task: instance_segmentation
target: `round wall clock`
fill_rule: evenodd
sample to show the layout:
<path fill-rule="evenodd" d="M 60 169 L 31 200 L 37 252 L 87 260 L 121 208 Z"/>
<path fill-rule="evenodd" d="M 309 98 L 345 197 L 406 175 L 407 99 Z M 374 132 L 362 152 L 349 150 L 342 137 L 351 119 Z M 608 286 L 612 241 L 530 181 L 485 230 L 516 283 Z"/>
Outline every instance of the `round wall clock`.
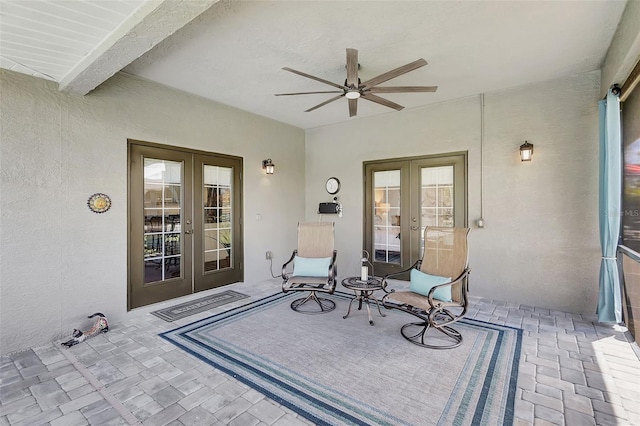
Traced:
<path fill-rule="evenodd" d="M 333 195 L 334 194 L 338 193 L 340 189 L 340 181 L 335 177 L 330 177 L 326 182 L 325 186 L 328 193 Z"/>
<path fill-rule="evenodd" d="M 110 197 L 105 194 L 101 193 L 96 193 L 89 197 L 87 202 L 88 208 L 92 211 L 96 213 L 103 213 L 109 210 L 111 206 L 111 201 Z"/>

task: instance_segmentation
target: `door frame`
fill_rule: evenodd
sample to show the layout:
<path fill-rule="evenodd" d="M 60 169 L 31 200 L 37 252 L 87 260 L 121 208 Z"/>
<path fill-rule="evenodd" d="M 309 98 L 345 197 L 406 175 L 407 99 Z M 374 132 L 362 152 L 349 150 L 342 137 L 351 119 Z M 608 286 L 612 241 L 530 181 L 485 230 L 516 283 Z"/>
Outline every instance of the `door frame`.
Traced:
<path fill-rule="evenodd" d="M 132 189 L 133 182 L 132 175 L 132 152 L 135 147 L 152 152 L 153 149 L 160 149 L 175 152 L 186 156 L 190 156 L 191 166 L 195 167 L 197 157 L 215 157 L 223 162 L 236 161 L 237 169 L 234 173 L 233 180 L 236 188 L 234 195 L 234 206 L 233 211 L 237 214 L 234 218 L 234 227 L 233 236 L 235 243 L 234 248 L 234 261 L 232 267 L 236 271 L 235 282 L 240 282 L 244 280 L 243 260 L 244 256 L 243 207 L 244 192 L 243 183 L 243 158 L 231 155 L 192 149 L 178 146 L 168 145 L 134 139 L 127 139 L 127 311 L 161 301 L 155 301 L 149 303 L 133 306 L 132 293 L 133 295 L 132 268 L 132 240 L 134 221 L 132 214 L 132 197 L 136 194 Z M 190 281 L 189 285 L 190 289 L 187 295 L 230 283 L 216 285 L 196 290 L 196 279 L 195 275 L 197 266 L 195 262 L 196 258 L 195 250 L 199 249 L 195 246 L 196 238 L 185 239 L 183 233 L 181 238 L 185 245 L 189 243 L 191 252 L 191 265 L 184 265 L 189 268 Z M 183 170 L 183 185 L 192 188 L 193 195 L 198 189 L 193 186 L 197 179 L 194 178 L 196 171 L 192 170 L 191 175 L 186 174 L 186 164 Z M 192 200 L 191 205 L 184 205 L 185 211 L 189 211 L 192 218 L 192 227 L 196 226 L 195 216 L 197 212 L 194 204 L 202 196 L 191 196 Z M 220 276 L 224 278 L 229 276 L 228 270 L 215 271 Z M 164 301 L 183 296 L 183 294 L 177 295 L 163 300 Z"/>

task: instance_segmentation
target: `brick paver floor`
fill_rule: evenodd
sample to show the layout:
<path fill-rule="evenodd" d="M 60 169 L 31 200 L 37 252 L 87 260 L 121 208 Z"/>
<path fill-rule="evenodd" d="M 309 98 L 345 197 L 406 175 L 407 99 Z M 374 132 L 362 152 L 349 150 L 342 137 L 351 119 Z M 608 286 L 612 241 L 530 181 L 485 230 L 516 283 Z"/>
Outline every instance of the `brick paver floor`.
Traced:
<path fill-rule="evenodd" d="M 311 424 L 293 412 L 203 362 L 199 361 L 158 337 L 159 333 L 227 309 L 247 303 L 246 299 L 171 323 L 165 322 L 142 309 L 130 314 L 126 321 L 111 325 L 111 331 L 68 349 L 63 348 L 57 342 L 0 357 L 0 425 L 49 425 L 56 426 L 87 425 L 264 425 L 287 426 Z M 472 297 L 468 317 L 521 328 L 524 332 L 515 408 L 516 425 L 640 425 L 640 361 L 623 327 L 598 324 L 594 315 L 581 315 Z M 254 300 L 279 291 L 279 281 L 270 280 L 257 284 L 238 283 L 227 288 L 250 294 Z"/>

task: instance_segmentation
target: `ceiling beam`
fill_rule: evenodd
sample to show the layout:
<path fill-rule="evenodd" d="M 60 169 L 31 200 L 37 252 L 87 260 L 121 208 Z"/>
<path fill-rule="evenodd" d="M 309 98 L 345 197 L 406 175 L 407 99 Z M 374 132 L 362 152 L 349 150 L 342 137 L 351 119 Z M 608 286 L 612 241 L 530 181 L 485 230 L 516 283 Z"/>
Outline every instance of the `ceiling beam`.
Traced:
<path fill-rule="evenodd" d="M 220 0 L 148 0 L 92 50 L 59 81 L 59 90 L 76 94 L 85 95 L 94 89 L 122 69 L 205 11 Z"/>

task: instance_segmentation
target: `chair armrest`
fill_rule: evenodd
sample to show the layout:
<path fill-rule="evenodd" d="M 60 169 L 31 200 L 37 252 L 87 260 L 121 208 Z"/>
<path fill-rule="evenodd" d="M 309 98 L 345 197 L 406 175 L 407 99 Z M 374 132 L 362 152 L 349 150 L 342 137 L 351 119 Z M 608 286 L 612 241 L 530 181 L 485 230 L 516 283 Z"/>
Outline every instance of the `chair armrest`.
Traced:
<path fill-rule="evenodd" d="M 333 250 L 332 256 L 329 267 L 328 273 L 328 277 L 331 279 L 335 279 L 335 278 L 337 274 L 337 266 L 336 262 L 337 256 L 337 250 Z"/>
<path fill-rule="evenodd" d="M 415 268 L 419 268 L 421 263 L 421 260 L 417 260 L 412 266 L 407 269 L 400 271 L 388 274 L 386 274 L 383 278 L 383 280 L 385 280 L 389 277 L 390 277 L 404 273 L 408 272 Z"/>
<path fill-rule="evenodd" d="M 434 299 L 433 296 L 437 289 L 445 287 L 450 286 L 461 281 L 469 275 L 471 269 L 466 268 L 459 277 L 456 278 L 456 279 L 446 283 L 437 285 L 431 288 L 427 296 L 431 307 L 434 307 L 438 299 Z"/>
<path fill-rule="evenodd" d="M 384 275 L 382 279 L 382 290 L 386 292 L 386 293 L 390 293 L 394 291 L 394 290 L 389 291 L 386 289 L 387 285 L 387 279 L 390 277 L 402 274 L 410 271 L 415 268 L 419 268 L 421 264 L 421 260 L 417 260 L 410 268 L 404 270 Z"/>
<path fill-rule="evenodd" d="M 297 250 L 298 249 L 294 250 L 289 260 L 282 265 L 282 276 L 285 281 L 288 277 L 288 273 L 286 271 L 287 266 L 292 263 L 294 259 L 297 254 Z"/>

